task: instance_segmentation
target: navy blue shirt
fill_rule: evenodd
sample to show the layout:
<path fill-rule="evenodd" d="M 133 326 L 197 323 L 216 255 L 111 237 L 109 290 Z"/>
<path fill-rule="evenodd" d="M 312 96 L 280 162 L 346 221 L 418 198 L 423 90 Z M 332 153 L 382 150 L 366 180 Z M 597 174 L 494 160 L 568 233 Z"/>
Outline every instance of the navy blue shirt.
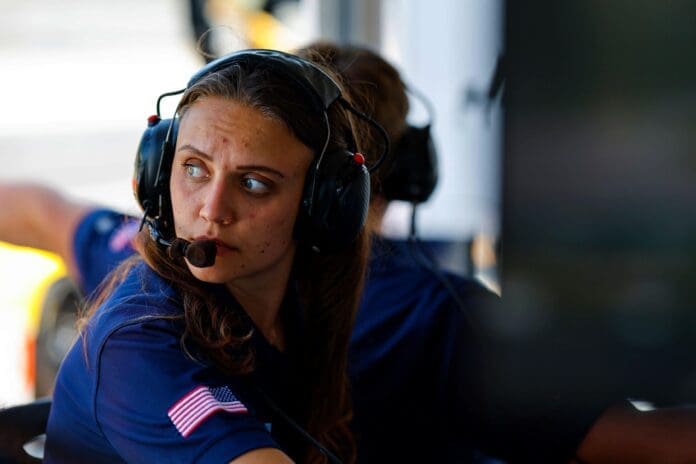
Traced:
<path fill-rule="evenodd" d="M 280 447 L 275 437 L 276 425 L 259 395 L 241 378 L 224 376 L 212 366 L 195 356 L 195 347 L 189 347 L 189 354 L 181 348 L 182 325 L 180 305 L 175 291 L 143 263 L 139 263 L 91 318 L 82 338 L 73 346 L 62 364 L 57 378 L 48 426 L 45 462 L 150 463 L 154 462 L 217 463 L 228 462 L 250 450 L 262 447 Z M 251 340 L 261 369 L 270 363 L 282 364 L 281 355 L 257 335 Z M 272 385 L 287 385 L 287 380 L 279 377 L 290 370 L 272 366 L 268 380 Z"/>
<path fill-rule="evenodd" d="M 349 364 L 354 406 L 354 430 L 358 438 L 358 462 L 472 462 L 478 459 L 467 434 L 458 427 L 452 412 L 461 395 L 472 400 L 466 381 L 475 382 L 477 373 L 474 366 L 462 361 L 460 354 L 455 365 L 455 349 L 464 350 L 471 335 L 467 313 L 483 306 L 496 297 L 476 282 L 448 273 L 445 277 L 459 293 L 460 300 L 464 307 L 460 307 L 444 284 L 433 272 L 417 264 L 406 244 L 385 240 L 375 240 L 368 275 L 350 346 Z"/>

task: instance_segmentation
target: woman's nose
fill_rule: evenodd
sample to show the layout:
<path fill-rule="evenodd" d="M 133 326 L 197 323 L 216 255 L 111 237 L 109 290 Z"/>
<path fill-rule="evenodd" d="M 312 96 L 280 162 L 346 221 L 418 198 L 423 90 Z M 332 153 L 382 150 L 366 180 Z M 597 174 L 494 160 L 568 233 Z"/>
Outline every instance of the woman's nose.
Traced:
<path fill-rule="evenodd" d="M 232 189 L 223 178 L 219 180 L 215 180 L 210 183 L 210 187 L 205 193 L 202 206 L 199 214 L 205 221 L 223 225 L 230 225 L 234 220 L 234 214 L 232 206 Z"/>

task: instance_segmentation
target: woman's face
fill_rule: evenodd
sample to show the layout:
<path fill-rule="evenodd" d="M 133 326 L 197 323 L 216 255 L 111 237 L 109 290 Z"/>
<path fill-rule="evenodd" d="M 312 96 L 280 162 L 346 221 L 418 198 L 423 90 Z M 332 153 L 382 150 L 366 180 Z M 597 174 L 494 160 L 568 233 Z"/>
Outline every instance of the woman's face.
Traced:
<path fill-rule="evenodd" d="M 170 187 L 176 235 L 187 240 L 213 239 L 218 243 L 215 265 L 205 268 L 198 268 L 187 264 L 193 275 L 201 281 L 226 284 L 229 288 L 262 289 L 287 282 L 296 246 L 293 237 L 293 230 L 303 189 L 305 175 L 313 156 L 311 149 L 299 141 L 285 124 L 262 114 L 259 110 L 221 97 L 204 97 L 188 108 L 181 119 L 172 169 Z"/>

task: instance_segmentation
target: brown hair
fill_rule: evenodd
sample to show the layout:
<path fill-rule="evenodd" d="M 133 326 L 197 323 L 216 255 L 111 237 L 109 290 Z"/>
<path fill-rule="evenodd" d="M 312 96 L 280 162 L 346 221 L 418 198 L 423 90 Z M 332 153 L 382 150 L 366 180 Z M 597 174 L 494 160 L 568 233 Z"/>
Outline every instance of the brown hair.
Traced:
<path fill-rule="evenodd" d="M 319 254 L 312 251 L 299 240 L 293 272 L 304 311 L 304 330 L 297 378 L 302 387 L 302 395 L 290 411 L 296 421 L 325 446 L 347 462 L 355 461 L 355 445 L 349 426 L 352 414 L 347 373 L 347 352 L 353 321 L 359 303 L 367 258 L 369 240 L 364 230 L 353 244 L 334 254 Z M 139 235 L 139 248 L 144 259 L 153 270 L 172 283 L 182 297 L 185 326 L 181 344 L 191 343 L 219 369 L 227 374 L 245 374 L 254 370 L 254 356 L 247 342 L 250 335 L 240 316 L 230 304 L 212 296 L 208 285 L 195 279 L 182 259 L 174 260 L 143 231 Z M 278 72 L 264 66 L 237 63 L 205 76 L 190 87 L 184 94 L 179 105 L 181 115 L 200 98 L 213 95 L 231 99 L 259 110 L 269 116 L 284 122 L 298 139 L 318 154 L 324 145 L 326 134 L 323 115 L 308 108 L 306 91 L 293 86 Z M 331 131 L 327 151 L 347 149 L 356 142 L 351 116 L 339 105 L 334 104 L 327 110 Z M 91 306 L 87 318 L 135 262 L 130 260 L 115 274 L 99 300 Z M 300 453 L 300 462 L 326 462 L 326 457 L 307 445 Z"/>

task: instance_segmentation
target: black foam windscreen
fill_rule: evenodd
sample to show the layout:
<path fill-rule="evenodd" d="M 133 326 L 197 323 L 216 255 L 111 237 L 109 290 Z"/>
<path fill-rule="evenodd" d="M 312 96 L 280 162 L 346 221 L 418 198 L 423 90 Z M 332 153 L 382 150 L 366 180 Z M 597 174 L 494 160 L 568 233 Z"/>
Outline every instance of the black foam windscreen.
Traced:
<path fill-rule="evenodd" d="M 181 258 L 185 257 L 186 251 L 190 243 L 186 240 L 178 238 L 172 240 L 169 245 L 168 252 L 169 257 L 175 259 Z"/>
<path fill-rule="evenodd" d="M 396 200 L 407 201 L 413 203 L 421 203 L 427 201 L 434 190 L 438 179 L 437 155 L 430 133 L 430 124 L 423 127 L 409 126 L 393 148 L 392 157 L 388 170 L 382 181 L 382 193 L 388 201 Z"/>
<path fill-rule="evenodd" d="M 190 243 L 186 248 L 184 257 L 194 266 L 202 268 L 212 266 L 215 262 L 217 248 L 216 243 L 212 240 L 198 240 Z"/>
<path fill-rule="evenodd" d="M 168 252 L 169 256 L 174 259 L 184 258 L 192 265 L 200 268 L 209 267 L 214 265 L 217 251 L 217 246 L 214 240 L 198 240 L 191 242 L 180 238 L 176 238 L 169 243 L 164 245 L 169 247 Z"/>

